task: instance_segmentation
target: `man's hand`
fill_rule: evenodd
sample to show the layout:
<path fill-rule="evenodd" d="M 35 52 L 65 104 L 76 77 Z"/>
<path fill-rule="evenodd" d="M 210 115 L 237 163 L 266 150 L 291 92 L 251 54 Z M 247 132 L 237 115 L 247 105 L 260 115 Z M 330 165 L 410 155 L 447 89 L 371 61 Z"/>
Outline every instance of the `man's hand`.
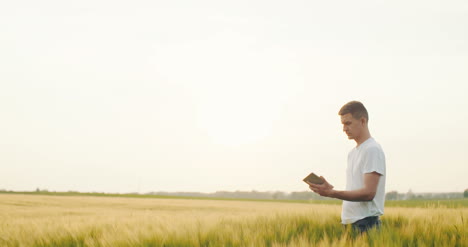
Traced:
<path fill-rule="evenodd" d="M 345 191 L 334 190 L 332 185 L 331 185 L 321 176 L 324 181 L 324 183 L 320 185 L 307 182 L 309 184 L 309 188 L 316 193 L 322 196 L 334 198 L 349 201 L 371 201 L 374 199 L 381 174 L 374 172 L 364 174 L 364 186 L 360 189 L 355 190 Z"/>
<path fill-rule="evenodd" d="M 323 184 L 315 184 L 308 182 L 306 183 L 309 184 L 309 188 L 316 193 L 322 196 L 328 197 L 332 197 L 331 196 L 334 191 L 333 189 L 334 187 L 330 184 L 328 182 L 323 176 L 320 176 L 321 180 L 322 178 L 324 182 Z"/>

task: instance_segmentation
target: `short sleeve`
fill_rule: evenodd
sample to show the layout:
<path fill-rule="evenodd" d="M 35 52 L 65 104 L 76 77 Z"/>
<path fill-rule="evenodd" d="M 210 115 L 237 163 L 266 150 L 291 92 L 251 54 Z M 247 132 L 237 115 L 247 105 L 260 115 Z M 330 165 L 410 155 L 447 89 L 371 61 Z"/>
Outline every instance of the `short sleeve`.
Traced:
<path fill-rule="evenodd" d="M 363 159 L 363 165 L 362 170 L 363 174 L 375 172 L 379 173 L 381 175 L 385 175 L 385 157 L 383 151 L 378 147 L 370 147 L 365 151 Z"/>

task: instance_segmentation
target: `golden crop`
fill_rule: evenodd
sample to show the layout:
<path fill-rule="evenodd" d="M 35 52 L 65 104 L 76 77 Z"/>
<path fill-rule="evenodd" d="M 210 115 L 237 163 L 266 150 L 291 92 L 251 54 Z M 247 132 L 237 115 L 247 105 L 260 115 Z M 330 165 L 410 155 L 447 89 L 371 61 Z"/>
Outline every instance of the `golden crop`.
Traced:
<path fill-rule="evenodd" d="M 435 206 L 427 208 L 409 207 L 386 207 L 386 214 L 382 217 L 383 225 L 380 231 L 374 231 L 361 235 L 353 232 L 339 224 L 341 205 L 303 203 L 220 200 L 176 199 L 77 196 L 59 196 L 0 194 L 0 246 L 132 246 L 368 246 L 467 246 L 468 207 L 450 208 L 442 206 Z"/>

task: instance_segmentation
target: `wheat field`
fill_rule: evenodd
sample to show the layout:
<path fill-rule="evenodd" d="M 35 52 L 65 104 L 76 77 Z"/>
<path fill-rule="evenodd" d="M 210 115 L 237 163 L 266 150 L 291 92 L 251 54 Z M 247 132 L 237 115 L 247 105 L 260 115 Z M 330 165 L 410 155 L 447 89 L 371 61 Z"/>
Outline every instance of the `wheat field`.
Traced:
<path fill-rule="evenodd" d="M 285 202 L 183 199 L 108 197 L 84 196 L 60 196 L 5 194 L 0 194 L 0 246 L 133 246 L 331 246 L 468 246 L 467 236 L 468 224 L 468 206 L 448 207 L 442 204 L 426 204 L 422 207 L 407 207 L 387 206 L 381 230 L 362 234 L 358 234 L 339 224 L 341 205 Z"/>

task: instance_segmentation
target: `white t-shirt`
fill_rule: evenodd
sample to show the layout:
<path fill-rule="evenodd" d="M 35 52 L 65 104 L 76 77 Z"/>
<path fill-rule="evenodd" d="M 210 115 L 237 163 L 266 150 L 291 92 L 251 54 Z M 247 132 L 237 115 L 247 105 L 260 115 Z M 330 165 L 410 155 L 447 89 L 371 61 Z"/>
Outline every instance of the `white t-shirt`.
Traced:
<path fill-rule="evenodd" d="M 369 173 L 376 172 L 381 175 L 379 181 L 376 193 L 373 201 L 359 202 L 343 201 L 341 219 L 342 217 L 342 224 L 350 224 L 367 217 L 383 215 L 384 211 L 385 191 L 386 171 L 385 156 L 381 147 L 373 138 L 369 138 L 359 146 L 352 149 L 348 155 L 348 164 L 346 172 L 347 176 L 346 186 L 346 190 L 357 190 L 364 187 L 364 174 Z"/>

